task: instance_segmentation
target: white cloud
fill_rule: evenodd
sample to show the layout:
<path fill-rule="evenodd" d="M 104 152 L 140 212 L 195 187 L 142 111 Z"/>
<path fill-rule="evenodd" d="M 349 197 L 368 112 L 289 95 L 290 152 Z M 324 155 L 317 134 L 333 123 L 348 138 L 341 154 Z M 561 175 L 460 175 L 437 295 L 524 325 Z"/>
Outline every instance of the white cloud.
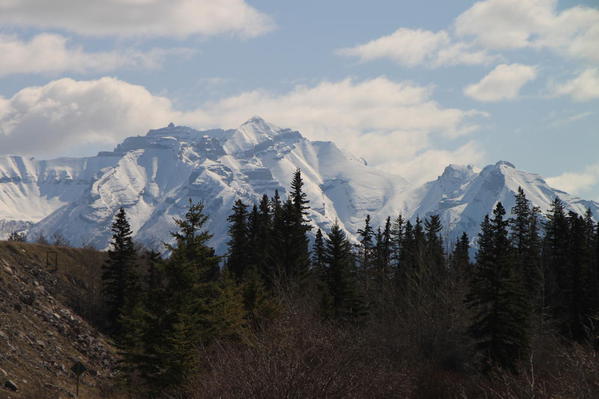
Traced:
<path fill-rule="evenodd" d="M 462 65 L 487 65 L 499 59 L 500 57 L 496 55 L 491 55 L 485 50 L 474 50 L 472 45 L 461 42 L 457 42 L 445 47 L 439 49 L 432 63 L 433 66 Z"/>
<path fill-rule="evenodd" d="M 535 79 L 537 74 L 535 67 L 518 64 L 501 64 L 496 67 L 479 82 L 468 86 L 464 90 L 465 94 L 477 100 L 487 102 L 493 102 L 502 100 L 513 99 L 517 97 L 521 88 L 529 81 Z"/>
<path fill-rule="evenodd" d="M 420 29 L 400 28 L 393 33 L 356 46 L 337 50 L 337 54 L 356 57 L 363 61 L 370 61 L 380 59 L 390 59 L 400 64 L 412 67 L 422 65 L 432 68 L 455 65 L 488 65 L 504 57 L 489 51 L 510 50 L 527 48 L 538 49 L 549 49 L 564 57 L 582 60 L 599 65 L 599 9 L 580 6 L 571 7 L 558 12 L 557 7 L 557 0 L 486 0 L 476 2 L 467 10 L 457 17 L 451 27 L 436 32 Z"/>
<path fill-rule="evenodd" d="M 589 68 L 580 73 L 578 76 L 573 79 L 558 85 L 552 88 L 553 94 L 559 96 L 568 95 L 577 101 L 587 101 L 599 98 L 599 69 L 595 68 Z"/>
<path fill-rule="evenodd" d="M 449 35 L 446 31 L 433 32 L 428 30 L 401 28 L 391 34 L 354 47 L 337 50 L 337 54 L 357 57 L 364 61 L 369 61 L 386 58 L 390 59 L 400 64 L 410 66 L 425 65 L 433 67 L 462 64 L 466 65 L 487 64 L 496 59 L 482 50 L 472 50 L 471 46 L 462 42 L 453 43 Z"/>
<path fill-rule="evenodd" d="M 215 102 L 203 104 L 199 109 L 188 112 L 176 111 L 168 99 L 153 95 L 144 88 L 111 78 L 104 78 L 93 81 L 58 80 L 41 87 L 23 89 L 8 100 L 0 98 L 0 147 L 4 153 L 21 153 L 45 156 L 59 154 L 82 145 L 113 145 L 127 136 L 142 134 L 149 129 L 165 125 L 171 121 L 201 128 L 216 127 L 236 127 L 255 113 L 278 125 L 297 129 L 311 139 L 331 140 L 382 167 L 393 167 L 398 173 L 407 172 L 407 166 L 419 165 L 415 173 L 410 172 L 410 177 L 418 181 L 436 176 L 440 172 L 436 160 L 459 163 L 471 163 L 475 158 L 474 144 L 470 143 L 453 151 L 442 151 L 435 147 L 438 137 L 443 136 L 447 142 L 469 133 L 477 127 L 472 120 L 482 113 L 442 107 L 432 99 L 432 88 L 380 78 L 358 82 L 348 79 L 336 82 L 323 82 L 314 86 L 299 86 L 288 92 L 280 95 L 260 90 L 246 92 Z"/>
<path fill-rule="evenodd" d="M 581 195 L 591 189 L 599 183 L 599 163 L 596 163 L 585 168 L 585 170 L 581 172 L 569 172 L 553 177 L 546 179 L 547 183 L 551 186 L 575 195 Z"/>
<path fill-rule="evenodd" d="M 599 42 L 599 9 L 577 6 L 557 12 L 557 0 L 487 0 L 475 3 L 472 7 L 460 15 L 455 22 L 455 30 L 458 35 L 465 37 L 472 37 L 478 43 L 488 49 L 548 48 L 566 56 L 581 59 L 595 63 L 599 63 L 599 52 L 596 47 Z"/>
<path fill-rule="evenodd" d="M 84 35 L 99 36 L 145 36 L 186 37 L 192 35 L 203 35 L 233 34 L 243 37 L 253 37 L 264 33 L 274 28 L 271 18 L 247 4 L 245 0 L 62 0 L 42 1 L 36 0 L 0 1 L 0 24 L 4 25 L 62 29 Z"/>
<path fill-rule="evenodd" d="M 143 87 L 134 85 L 112 78 L 103 78 L 98 80 L 86 81 L 77 81 L 70 79 L 60 79 L 41 87 L 33 87 L 22 89 L 11 98 L 0 100 L 0 147 L 3 153 L 56 155 L 85 144 L 112 145 L 126 136 L 142 133 L 152 126 L 161 126 L 171 120 L 176 120 L 178 114 L 174 112 L 168 99 L 153 95 Z"/>
<path fill-rule="evenodd" d="M 85 52 L 81 47 L 69 46 L 67 39 L 59 34 L 38 34 L 28 41 L 23 41 L 12 35 L 0 35 L 0 54 L 2 54 L 2 61 L 0 65 L 0 76 L 15 74 L 33 74 L 37 73 L 54 74 L 64 72 L 103 72 L 123 68 L 158 68 L 165 57 L 170 54 L 177 54 L 183 56 L 191 54 L 193 51 L 189 49 L 171 49 L 167 50 L 155 49 L 145 52 L 130 50 L 102 52 Z"/>

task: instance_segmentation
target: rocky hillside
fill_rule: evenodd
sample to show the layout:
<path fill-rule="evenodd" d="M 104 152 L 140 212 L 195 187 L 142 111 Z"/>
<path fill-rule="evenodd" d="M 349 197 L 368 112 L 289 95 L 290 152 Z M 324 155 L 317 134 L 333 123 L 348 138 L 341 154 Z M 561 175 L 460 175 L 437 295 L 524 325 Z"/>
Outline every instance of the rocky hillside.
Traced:
<path fill-rule="evenodd" d="M 115 350 L 108 341 L 91 323 L 99 319 L 100 308 L 98 302 L 100 268 L 105 254 L 87 249 L 78 249 L 11 242 L 0 242 L 0 398 L 24 398 L 49 399 L 75 397 L 76 379 L 70 368 L 79 361 L 88 370 L 81 378 L 79 398 L 99 398 L 111 385 L 110 380 L 115 362 Z"/>

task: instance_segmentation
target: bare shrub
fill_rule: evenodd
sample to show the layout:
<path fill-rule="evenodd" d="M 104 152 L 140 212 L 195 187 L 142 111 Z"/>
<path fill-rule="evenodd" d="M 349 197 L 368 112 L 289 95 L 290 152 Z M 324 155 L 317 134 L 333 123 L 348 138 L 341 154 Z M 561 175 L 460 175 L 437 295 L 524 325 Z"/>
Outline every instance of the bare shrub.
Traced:
<path fill-rule="evenodd" d="M 341 328 L 321 321 L 307 312 L 289 312 L 259 335 L 255 337 L 250 345 L 220 343 L 205 350 L 206 371 L 192 379 L 187 388 L 190 398 L 340 398 L 389 398 L 406 396 L 404 377 L 401 373 L 390 371 L 385 359 L 374 354 L 367 346 L 360 332 L 353 329 Z"/>

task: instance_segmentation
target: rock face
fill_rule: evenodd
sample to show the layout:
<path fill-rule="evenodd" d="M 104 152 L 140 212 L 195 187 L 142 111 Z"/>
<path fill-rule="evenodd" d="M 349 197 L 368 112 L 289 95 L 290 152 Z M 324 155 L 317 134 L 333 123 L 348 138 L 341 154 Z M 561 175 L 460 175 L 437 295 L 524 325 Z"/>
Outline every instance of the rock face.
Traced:
<path fill-rule="evenodd" d="M 23 398 L 68 397 L 75 391 L 75 380 L 69 368 L 78 361 L 94 372 L 83 375 L 81 392 L 98 393 L 103 385 L 112 375 L 116 362 L 115 349 L 86 319 L 93 320 L 99 284 L 99 270 L 105 255 L 89 250 L 51 247 L 42 245 L 0 242 L 0 380 L 4 387 L 0 389 L 0 397 Z M 48 267 L 47 255 L 54 252 L 58 261 L 57 270 Z"/>
<path fill-rule="evenodd" d="M 277 127 L 255 116 L 236 129 L 199 131 L 191 128 L 172 124 L 164 128 L 149 131 L 146 136 L 128 137 L 112 151 L 85 158 L 66 158 L 44 161 L 15 156 L 0 157 L 0 235 L 17 230 L 28 230 L 30 239 L 40 235 L 49 237 L 58 232 L 75 246 L 91 245 L 105 249 L 110 239 L 110 224 L 119 207 L 125 207 L 137 240 L 150 247 L 159 248 L 175 227 L 172 219 L 183 214 L 190 198 L 196 201 L 203 201 L 210 220 L 207 228 L 215 235 L 212 243 L 221 254 L 225 249 L 227 224 L 226 219 L 236 198 L 240 198 L 247 203 L 257 203 L 263 194 L 272 196 L 277 189 L 283 195 L 297 167 L 302 170 L 313 223 L 326 232 L 336 220 L 353 236 L 369 213 L 375 223 L 383 223 L 385 218 L 400 213 L 412 219 L 435 213 L 441 214 L 449 240 L 465 231 L 475 238 L 482 217 L 491 211 L 497 201 L 503 201 L 508 211 L 513 204 L 513 195 L 521 185 L 533 204 L 546 211 L 555 196 L 560 196 L 571 210 L 582 213 L 588 206 L 598 215 L 599 204 L 574 197 L 550 187 L 540 176 L 518 170 L 510 162 L 501 161 L 480 171 L 471 166 L 449 165 L 437 180 L 415 187 L 399 176 L 368 166 L 365 161 L 341 150 L 332 142 L 309 141 L 297 131 Z"/>

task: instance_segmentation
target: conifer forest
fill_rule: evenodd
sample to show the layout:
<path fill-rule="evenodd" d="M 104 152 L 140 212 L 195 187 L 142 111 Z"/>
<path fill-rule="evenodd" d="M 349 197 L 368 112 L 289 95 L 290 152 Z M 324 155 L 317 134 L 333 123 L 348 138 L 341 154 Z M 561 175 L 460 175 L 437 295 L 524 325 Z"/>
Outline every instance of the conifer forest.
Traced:
<path fill-rule="evenodd" d="M 590 211 L 583 216 L 567 211 L 558 197 L 545 215 L 532 206 L 520 188 L 513 209 L 505 209 L 500 201 L 481 223 L 478 237 L 463 235 L 454 243 L 444 239 L 442 222 L 437 214 L 406 221 L 401 215 L 390 215 L 380 227 L 367 217 L 353 242 L 337 222 L 328 231 L 314 230 L 306 215 L 310 205 L 304 192 L 301 171 L 296 171 L 286 197 L 264 195 L 259 203 L 251 204 L 236 200 L 228 219 L 228 252 L 220 257 L 207 243 L 212 236 L 204 227 L 208 217 L 201 203 L 190 202 L 185 217 L 175 220 L 179 230 L 172 233 L 173 242 L 158 253 L 135 245 L 125 211 L 121 208 L 112 225 L 113 239 L 102 274 L 104 311 L 101 327 L 114 341 L 119 353 L 117 391 L 130 397 L 160 398 L 599 398 L 599 229 Z"/>

